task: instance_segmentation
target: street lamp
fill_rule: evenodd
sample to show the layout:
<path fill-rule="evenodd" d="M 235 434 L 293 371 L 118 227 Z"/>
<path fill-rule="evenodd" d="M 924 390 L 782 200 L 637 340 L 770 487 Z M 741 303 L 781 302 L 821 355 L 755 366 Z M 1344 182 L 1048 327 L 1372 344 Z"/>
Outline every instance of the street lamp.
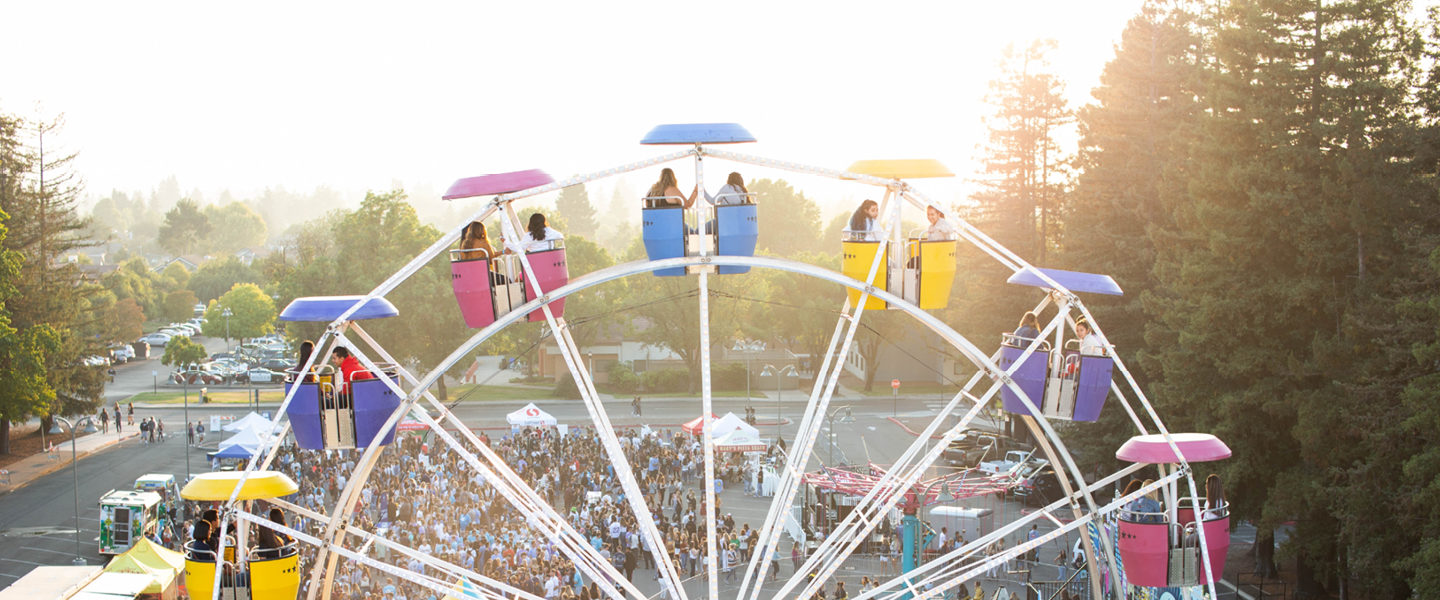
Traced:
<path fill-rule="evenodd" d="M 776 377 L 777 391 L 777 442 L 780 438 L 780 434 L 782 417 L 781 406 L 781 400 L 783 396 L 781 377 L 785 377 L 798 379 L 799 375 L 793 365 L 788 365 L 778 372 L 774 366 L 767 364 L 766 363 L 760 377 Z"/>
<path fill-rule="evenodd" d="M 230 336 L 229 319 L 233 314 L 229 308 L 225 308 L 223 311 L 221 316 L 225 317 L 226 321 L 226 332 L 227 352 L 231 351 L 230 350 Z"/>
<path fill-rule="evenodd" d="M 835 439 L 834 420 L 835 416 L 843 411 L 843 416 L 840 423 L 852 423 L 856 422 L 852 412 L 851 407 L 847 405 L 838 408 L 831 412 L 828 417 L 830 426 L 830 462 L 832 467 L 835 465 L 833 455 L 835 448 Z"/>
<path fill-rule="evenodd" d="M 52 436 L 63 434 L 63 430 L 59 426 L 59 422 L 63 422 L 70 428 L 72 435 L 72 471 L 74 483 L 75 523 L 76 552 L 72 564 L 76 566 L 84 566 L 88 563 L 81 555 L 81 534 L 80 505 L 78 495 L 78 465 L 76 443 L 76 434 L 75 427 L 81 423 L 85 424 L 84 432 L 91 435 L 97 431 L 92 417 L 86 416 L 73 423 L 65 418 L 57 416 L 52 416 L 52 427 L 49 432 Z"/>

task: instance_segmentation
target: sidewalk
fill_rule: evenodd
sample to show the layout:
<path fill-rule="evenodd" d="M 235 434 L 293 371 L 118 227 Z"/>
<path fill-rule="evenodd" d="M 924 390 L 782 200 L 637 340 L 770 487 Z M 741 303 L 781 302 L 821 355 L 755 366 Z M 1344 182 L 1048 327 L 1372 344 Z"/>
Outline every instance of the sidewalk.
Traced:
<path fill-rule="evenodd" d="M 43 452 L 12 464 L 5 470 L 0 472 L 0 495 L 7 494 L 28 484 L 41 477 L 70 466 L 72 453 L 71 445 L 68 440 L 62 444 L 56 444 L 56 459 Z M 92 434 L 75 442 L 74 454 L 77 459 L 83 459 L 89 455 L 107 449 L 124 441 L 138 437 L 139 432 L 136 426 L 129 426 L 123 434 L 118 435 L 112 432 Z"/>

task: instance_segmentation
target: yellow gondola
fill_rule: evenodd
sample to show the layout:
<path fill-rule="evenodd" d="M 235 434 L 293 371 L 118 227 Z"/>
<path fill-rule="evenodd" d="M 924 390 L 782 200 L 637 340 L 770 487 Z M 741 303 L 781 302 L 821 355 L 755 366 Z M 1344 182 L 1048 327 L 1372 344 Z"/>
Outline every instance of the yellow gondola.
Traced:
<path fill-rule="evenodd" d="M 221 583 L 222 597 L 259 600 L 295 600 L 300 587 L 299 556 L 295 542 L 281 548 L 251 552 L 245 561 L 236 562 L 231 548 L 227 548 L 226 559 L 218 562 L 225 576 Z M 192 598 L 209 598 L 214 587 L 217 562 L 213 551 L 196 550 L 193 539 L 185 544 L 185 572 L 186 588 Z M 227 502 L 234 493 L 243 473 L 239 472 L 201 473 L 181 490 L 181 497 L 193 501 Z M 241 501 L 276 498 L 296 493 L 299 485 L 282 473 L 267 471 L 251 472 L 236 496 Z"/>
<path fill-rule="evenodd" d="M 883 253 L 887 242 L 881 241 L 848 241 L 842 241 L 842 271 L 845 275 L 862 282 L 866 281 L 877 252 Z M 873 284 L 876 289 L 888 291 L 887 262 L 888 257 L 882 255 Z M 887 308 L 887 303 L 871 295 L 865 305 L 865 310 L 882 310 Z M 859 302 L 860 291 L 847 288 L 850 302 L 852 306 Z"/>

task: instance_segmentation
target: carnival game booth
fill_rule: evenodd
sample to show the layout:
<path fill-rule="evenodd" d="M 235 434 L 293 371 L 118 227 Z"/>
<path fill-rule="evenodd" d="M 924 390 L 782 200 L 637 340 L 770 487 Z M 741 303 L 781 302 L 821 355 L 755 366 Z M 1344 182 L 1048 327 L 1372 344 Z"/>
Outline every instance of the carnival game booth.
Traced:
<path fill-rule="evenodd" d="M 227 547 L 223 556 L 217 556 L 216 551 L 197 548 L 194 540 L 185 543 L 185 585 L 191 598 L 209 598 L 216 582 L 217 570 L 220 574 L 220 597 L 241 600 L 295 600 L 300 586 L 299 555 L 294 541 L 271 552 L 279 557 L 263 558 L 259 551 L 248 548 L 247 527 L 240 527 L 235 542 L 240 551 Z M 227 502 L 233 497 L 244 505 L 247 512 L 252 501 L 284 497 L 298 492 L 298 485 L 283 473 L 272 471 L 250 471 L 242 486 L 241 479 L 247 474 L 240 472 L 209 473 L 196 476 L 181 490 L 182 498 L 196 502 Z"/>
<path fill-rule="evenodd" d="M 295 386 L 299 386 L 286 410 L 297 445 L 306 450 L 367 448 L 371 445 L 388 445 L 393 442 L 394 428 L 380 435 L 380 429 L 400 404 L 401 399 L 380 377 L 388 378 L 398 386 L 399 378 L 394 365 L 378 364 L 383 372 L 379 374 L 362 371 L 355 374 L 352 381 L 342 381 L 343 375 L 317 358 L 310 372 L 302 374 L 297 370 L 287 371 L 285 388 L 287 396 Z M 280 321 L 330 323 L 365 298 L 361 296 L 297 297 L 279 316 Z M 399 311 L 385 298 L 371 298 L 349 316 L 351 321 L 395 317 Z"/>

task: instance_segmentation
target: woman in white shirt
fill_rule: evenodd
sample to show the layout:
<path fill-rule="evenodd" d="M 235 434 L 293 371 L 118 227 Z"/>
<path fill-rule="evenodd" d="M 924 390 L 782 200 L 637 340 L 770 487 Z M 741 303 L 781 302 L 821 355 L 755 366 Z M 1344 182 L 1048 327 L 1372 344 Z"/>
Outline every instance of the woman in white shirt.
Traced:
<path fill-rule="evenodd" d="M 852 215 L 848 230 L 853 234 L 851 241 L 879 241 L 883 239 L 882 233 L 878 228 L 876 221 L 879 215 L 878 204 L 872 200 L 865 200 Z"/>
<path fill-rule="evenodd" d="M 934 206 L 927 206 L 927 217 L 930 223 L 924 234 L 927 241 L 948 240 L 954 240 L 958 237 L 955 227 L 945 217 L 944 213 Z"/>
<path fill-rule="evenodd" d="M 705 190 L 704 195 L 705 200 L 712 205 L 719 206 L 739 205 L 749 203 L 748 190 L 744 184 L 742 176 L 737 172 L 731 172 L 728 177 L 726 185 L 721 188 L 716 196 L 712 196 Z"/>
<path fill-rule="evenodd" d="M 528 227 L 528 235 L 522 236 L 522 241 L 524 245 L 524 249 L 527 253 L 548 250 L 554 247 L 552 242 L 563 239 L 563 234 L 549 227 L 544 215 L 537 212 L 530 217 Z"/>

